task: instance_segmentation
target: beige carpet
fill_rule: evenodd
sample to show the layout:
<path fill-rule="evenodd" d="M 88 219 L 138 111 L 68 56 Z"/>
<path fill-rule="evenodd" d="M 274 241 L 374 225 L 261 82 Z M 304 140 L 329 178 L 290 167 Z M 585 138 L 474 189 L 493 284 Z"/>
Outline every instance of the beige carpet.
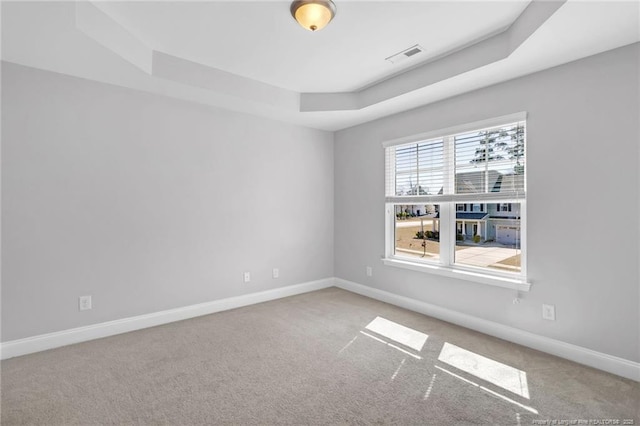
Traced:
<path fill-rule="evenodd" d="M 3 361 L 1 389 L 2 425 L 130 424 L 177 425 L 226 424 L 250 425 L 361 424 L 428 425 L 471 424 L 530 425 L 539 420 L 581 421 L 629 419 L 640 425 L 640 384 L 335 288 L 329 289 Z"/>

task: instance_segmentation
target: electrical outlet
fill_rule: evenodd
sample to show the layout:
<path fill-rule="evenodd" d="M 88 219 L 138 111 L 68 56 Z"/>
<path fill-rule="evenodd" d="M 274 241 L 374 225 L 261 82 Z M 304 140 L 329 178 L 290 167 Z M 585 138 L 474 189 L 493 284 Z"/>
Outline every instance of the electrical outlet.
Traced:
<path fill-rule="evenodd" d="M 367 266 L 366 269 L 366 275 L 370 277 L 372 276 L 372 268 L 371 266 Z"/>
<path fill-rule="evenodd" d="M 272 273 L 272 277 L 275 279 L 279 278 L 279 269 L 277 268 L 273 268 Z"/>
<path fill-rule="evenodd" d="M 244 282 L 246 283 L 250 282 L 251 278 L 251 276 L 250 272 L 244 272 L 243 277 Z"/>
<path fill-rule="evenodd" d="M 92 296 L 88 295 L 90 296 L 80 296 L 79 299 L 79 310 L 82 311 L 87 310 L 91 310 L 92 308 Z"/>
<path fill-rule="evenodd" d="M 542 315 L 543 319 L 554 321 L 555 321 L 555 307 L 556 306 L 552 305 L 543 304 L 542 307 Z"/>

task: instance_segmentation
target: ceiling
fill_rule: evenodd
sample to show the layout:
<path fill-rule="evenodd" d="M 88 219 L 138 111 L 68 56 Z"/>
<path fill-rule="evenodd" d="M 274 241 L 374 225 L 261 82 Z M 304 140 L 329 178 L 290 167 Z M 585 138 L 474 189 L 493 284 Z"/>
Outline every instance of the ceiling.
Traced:
<path fill-rule="evenodd" d="M 289 12 L 289 2 L 127 2 L 106 3 L 97 5 L 152 49 L 297 92 L 337 92 L 357 90 L 404 68 L 413 61 L 392 65 L 386 58 L 420 42 L 427 51 L 422 60 L 450 51 L 510 25 L 526 7 L 529 1 L 468 3 L 462 10 L 456 2 L 368 2 L 365 9 L 362 2 L 339 2 L 339 11 L 329 27 L 316 33 L 305 31 L 296 24 Z"/>
<path fill-rule="evenodd" d="M 337 17 L 324 29 L 314 33 L 301 29 L 289 14 L 289 2 L 276 1 L 122 2 L 2 2 L 2 59 L 6 61 L 326 130 L 337 130 L 639 41 L 640 37 L 640 3 L 636 1 L 466 1 L 336 1 Z M 384 59 L 417 44 L 425 51 L 394 65 Z"/>

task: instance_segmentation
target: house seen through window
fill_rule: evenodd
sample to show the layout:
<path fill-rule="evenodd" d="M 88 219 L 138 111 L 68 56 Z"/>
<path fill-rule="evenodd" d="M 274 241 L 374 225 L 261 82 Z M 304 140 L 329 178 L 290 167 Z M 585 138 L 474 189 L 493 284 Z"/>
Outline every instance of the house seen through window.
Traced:
<path fill-rule="evenodd" d="M 386 166 L 386 207 L 388 222 L 386 258 L 419 264 L 430 264 L 500 276 L 524 276 L 525 210 L 526 199 L 525 182 L 525 128 L 524 115 L 516 120 L 473 130 L 465 130 L 412 141 L 385 144 Z"/>

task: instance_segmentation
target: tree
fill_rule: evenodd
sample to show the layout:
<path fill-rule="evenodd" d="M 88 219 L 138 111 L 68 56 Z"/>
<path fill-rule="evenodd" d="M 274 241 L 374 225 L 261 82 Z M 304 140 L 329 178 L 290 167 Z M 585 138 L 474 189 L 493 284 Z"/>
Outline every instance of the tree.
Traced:
<path fill-rule="evenodd" d="M 514 172 L 519 175 L 524 174 L 524 164 L 521 163 L 521 159 L 525 157 L 524 132 L 524 127 L 517 126 L 516 134 L 511 137 L 516 142 L 513 146 L 508 149 L 509 157 L 510 160 L 516 159 L 516 164 L 514 167 Z"/>
<path fill-rule="evenodd" d="M 508 150 L 508 144 L 505 140 L 509 136 L 506 130 L 502 129 L 495 130 L 480 132 L 480 138 L 479 146 L 475 149 L 474 157 L 470 162 L 475 164 L 504 159 L 504 158 L 499 152 Z"/>
<path fill-rule="evenodd" d="M 475 149 L 474 157 L 470 162 L 476 164 L 505 159 L 504 155 L 507 155 L 510 160 L 516 160 L 516 164 L 513 169 L 516 174 L 524 174 L 524 165 L 521 161 L 525 156 L 524 133 L 524 128 L 520 126 L 516 126 L 515 132 L 510 132 L 506 129 L 502 129 L 480 132 L 480 137 L 479 146 Z"/>

